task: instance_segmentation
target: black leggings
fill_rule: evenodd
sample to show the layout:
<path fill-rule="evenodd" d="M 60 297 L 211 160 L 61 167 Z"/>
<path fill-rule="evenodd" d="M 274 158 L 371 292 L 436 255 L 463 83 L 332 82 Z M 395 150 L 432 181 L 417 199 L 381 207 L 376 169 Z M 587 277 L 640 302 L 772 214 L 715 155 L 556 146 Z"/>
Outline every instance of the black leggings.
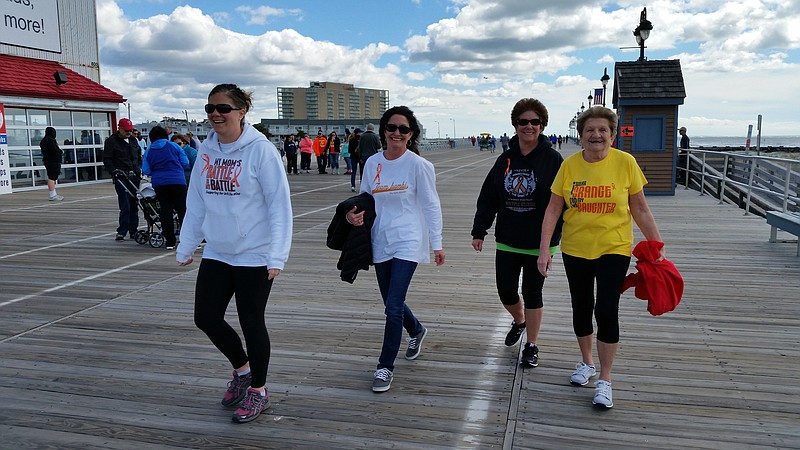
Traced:
<path fill-rule="evenodd" d="M 562 254 L 566 274 L 570 290 L 573 316 L 573 327 L 576 337 L 590 336 L 593 332 L 592 313 L 597 322 L 597 339 L 602 342 L 612 344 L 619 342 L 619 302 L 622 284 L 629 268 L 631 257 L 614 254 L 603 255 L 599 258 L 591 260 Z M 597 284 L 597 294 L 596 303 L 594 293 L 595 279 Z"/>
<path fill-rule="evenodd" d="M 270 340 L 265 321 L 265 309 L 273 281 L 268 279 L 268 270 L 266 266 L 256 267 L 233 266 L 216 260 L 202 259 L 196 283 L 194 319 L 196 326 L 203 331 L 230 362 L 234 369 L 239 368 L 249 361 L 252 374 L 252 387 L 260 387 L 265 385 L 271 351 Z M 231 299 L 235 294 L 236 308 L 248 351 L 244 350 L 242 342 L 237 333 L 224 319 L 225 313 Z"/>
<path fill-rule="evenodd" d="M 516 305 L 519 301 L 518 293 L 520 273 L 522 271 L 522 293 L 525 309 L 538 309 L 543 307 L 542 292 L 545 279 L 539 271 L 537 266 L 538 256 L 505 251 L 497 249 L 495 262 L 496 270 L 496 281 L 498 294 L 502 303 L 508 306 Z"/>

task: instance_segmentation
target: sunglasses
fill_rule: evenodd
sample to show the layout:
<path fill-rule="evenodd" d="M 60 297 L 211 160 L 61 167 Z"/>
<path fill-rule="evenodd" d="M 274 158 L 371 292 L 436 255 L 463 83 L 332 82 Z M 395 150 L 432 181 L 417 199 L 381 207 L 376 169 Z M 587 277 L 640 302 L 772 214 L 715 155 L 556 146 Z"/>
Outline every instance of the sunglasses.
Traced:
<path fill-rule="evenodd" d="M 515 123 L 519 126 L 525 126 L 529 124 L 535 126 L 541 125 L 542 123 L 541 119 L 536 118 L 534 119 L 517 119 Z"/>
<path fill-rule="evenodd" d="M 215 110 L 222 114 L 227 114 L 234 110 L 242 110 L 242 108 L 236 107 L 226 104 L 206 104 L 204 107 L 205 112 L 209 114 L 213 113 Z"/>
<path fill-rule="evenodd" d="M 405 135 L 410 133 L 413 131 L 410 127 L 403 125 L 398 126 L 398 125 L 387 123 L 385 126 L 385 130 L 388 132 L 394 132 L 399 130 L 400 133 Z"/>

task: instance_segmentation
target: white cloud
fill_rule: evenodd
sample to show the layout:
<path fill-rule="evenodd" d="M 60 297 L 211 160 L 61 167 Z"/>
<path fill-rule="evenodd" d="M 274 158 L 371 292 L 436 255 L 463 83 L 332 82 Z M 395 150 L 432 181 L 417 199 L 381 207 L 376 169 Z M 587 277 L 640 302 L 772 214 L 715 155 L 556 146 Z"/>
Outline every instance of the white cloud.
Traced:
<path fill-rule="evenodd" d="M 412 72 L 410 71 L 406 73 L 406 75 L 409 80 L 416 81 L 421 81 L 429 78 L 428 74 L 424 73 L 416 72 Z"/>
<path fill-rule="evenodd" d="M 460 134 L 513 132 L 508 119 L 512 106 L 522 97 L 537 97 L 547 105 L 551 116 L 548 132 L 567 133 L 567 124 L 607 67 L 611 76 L 614 61 L 635 59 L 638 51 L 618 49 L 635 45 L 631 31 L 638 23 L 641 1 L 565 0 L 532 4 L 529 0 L 450 0 L 452 16 L 431 22 L 423 32 L 389 44 L 377 41 L 355 48 L 316 38 L 314 34 L 273 27 L 277 19 L 290 16 L 299 24 L 303 11 L 244 6 L 233 13 L 206 13 L 195 7 L 182 6 L 169 13 L 130 22 L 113 0 L 97 0 L 103 83 L 132 100 L 132 113 L 153 118 L 190 111 L 190 117 L 203 118 L 201 107 L 210 88 L 219 82 L 234 82 L 255 91 L 254 120 L 276 117 L 276 86 L 306 86 L 310 80 L 346 82 L 361 87 L 389 89 L 391 104 L 409 104 L 429 127 L 433 120 L 439 121 L 442 134 L 456 125 Z M 740 124 L 761 111 L 777 134 L 797 134 L 800 127 L 796 114 L 786 112 L 787 99 L 797 98 L 800 38 L 800 3 L 786 0 L 658 0 L 646 7 L 654 29 L 647 43 L 647 57 L 681 60 L 688 95 L 679 115 L 700 135 L 739 133 Z M 249 23 L 268 26 L 262 35 L 235 33 L 238 14 L 246 14 Z M 708 122 L 699 118 L 715 118 L 719 122 Z"/>
<path fill-rule="evenodd" d="M 246 19 L 246 24 L 251 24 L 264 25 L 272 19 L 289 15 L 302 16 L 302 10 L 298 9 L 279 9 L 266 6 L 253 7 L 249 6 L 240 6 L 234 9 L 236 12 L 240 13 L 242 17 Z"/>

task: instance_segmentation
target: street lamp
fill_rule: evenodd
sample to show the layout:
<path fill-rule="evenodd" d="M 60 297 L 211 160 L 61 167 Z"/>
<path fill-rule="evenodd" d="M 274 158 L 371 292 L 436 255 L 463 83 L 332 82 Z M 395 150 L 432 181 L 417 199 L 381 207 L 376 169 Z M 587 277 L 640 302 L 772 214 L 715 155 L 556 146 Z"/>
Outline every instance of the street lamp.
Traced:
<path fill-rule="evenodd" d="M 440 124 L 438 120 L 435 120 L 433 121 L 437 123 L 437 135 L 439 139 L 441 138 L 440 129 Z"/>
<path fill-rule="evenodd" d="M 592 106 L 592 101 L 593 97 L 590 89 L 590 92 L 587 98 L 587 104 L 589 108 Z"/>
<path fill-rule="evenodd" d="M 582 114 L 584 112 L 585 108 L 583 101 L 581 104 L 580 110 L 580 114 Z"/>
<path fill-rule="evenodd" d="M 453 139 L 456 139 L 456 123 L 454 119 L 452 118 L 449 119 L 453 122 Z"/>
<path fill-rule="evenodd" d="M 650 32 L 653 28 L 653 26 L 651 22 L 647 20 L 646 15 L 646 6 L 642 11 L 640 15 L 640 23 L 633 32 L 635 37 L 636 41 L 640 48 L 640 54 L 639 61 L 645 61 L 644 50 L 645 46 L 644 45 L 645 41 L 649 38 Z"/>
<path fill-rule="evenodd" d="M 607 68 L 604 68 L 604 74 L 601 78 L 600 80 L 602 84 L 603 88 L 603 92 L 602 105 L 604 108 L 606 105 L 606 91 L 607 85 L 610 79 L 609 75 L 607 73 Z"/>

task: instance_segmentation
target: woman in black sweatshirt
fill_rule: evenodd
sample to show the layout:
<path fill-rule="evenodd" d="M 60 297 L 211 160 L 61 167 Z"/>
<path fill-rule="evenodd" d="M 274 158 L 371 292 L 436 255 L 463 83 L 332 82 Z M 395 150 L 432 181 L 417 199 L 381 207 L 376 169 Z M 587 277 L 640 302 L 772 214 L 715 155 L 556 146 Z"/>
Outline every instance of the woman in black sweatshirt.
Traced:
<path fill-rule="evenodd" d="M 563 160 L 562 156 L 552 147 L 549 139 L 542 133 L 548 122 L 547 108 L 537 99 L 525 98 L 517 102 L 511 113 L 511 121 L 517 134 L 509 141 L 509 149 L 499 156 L 483 183 L 478 200 L 472 231 L 472 246 L 478 252 L 482 251 L 484 239 L 496 216 L 495 236 L 497 247 L 495 264 L 497 289 L 501 301 L 514 320 L 505 340 L 506 346 L 512 346 L 518 342 L 524 331 L 527 337 L 520 361 L 523 366 L 534 367 L 538 366 L 538 349 L 536 345 L 543 312 L 542 292 L 544 277 L 539 273 L 537 265 L 542 220 L 550 198 L 550 187 Z M 561 220 L 558 225 L 551 241 L 551 247 L 557 247 L 560 239 Z M 520 272 L 523 276 L 522 287 L 522 303 L 518 291 Z"/>

